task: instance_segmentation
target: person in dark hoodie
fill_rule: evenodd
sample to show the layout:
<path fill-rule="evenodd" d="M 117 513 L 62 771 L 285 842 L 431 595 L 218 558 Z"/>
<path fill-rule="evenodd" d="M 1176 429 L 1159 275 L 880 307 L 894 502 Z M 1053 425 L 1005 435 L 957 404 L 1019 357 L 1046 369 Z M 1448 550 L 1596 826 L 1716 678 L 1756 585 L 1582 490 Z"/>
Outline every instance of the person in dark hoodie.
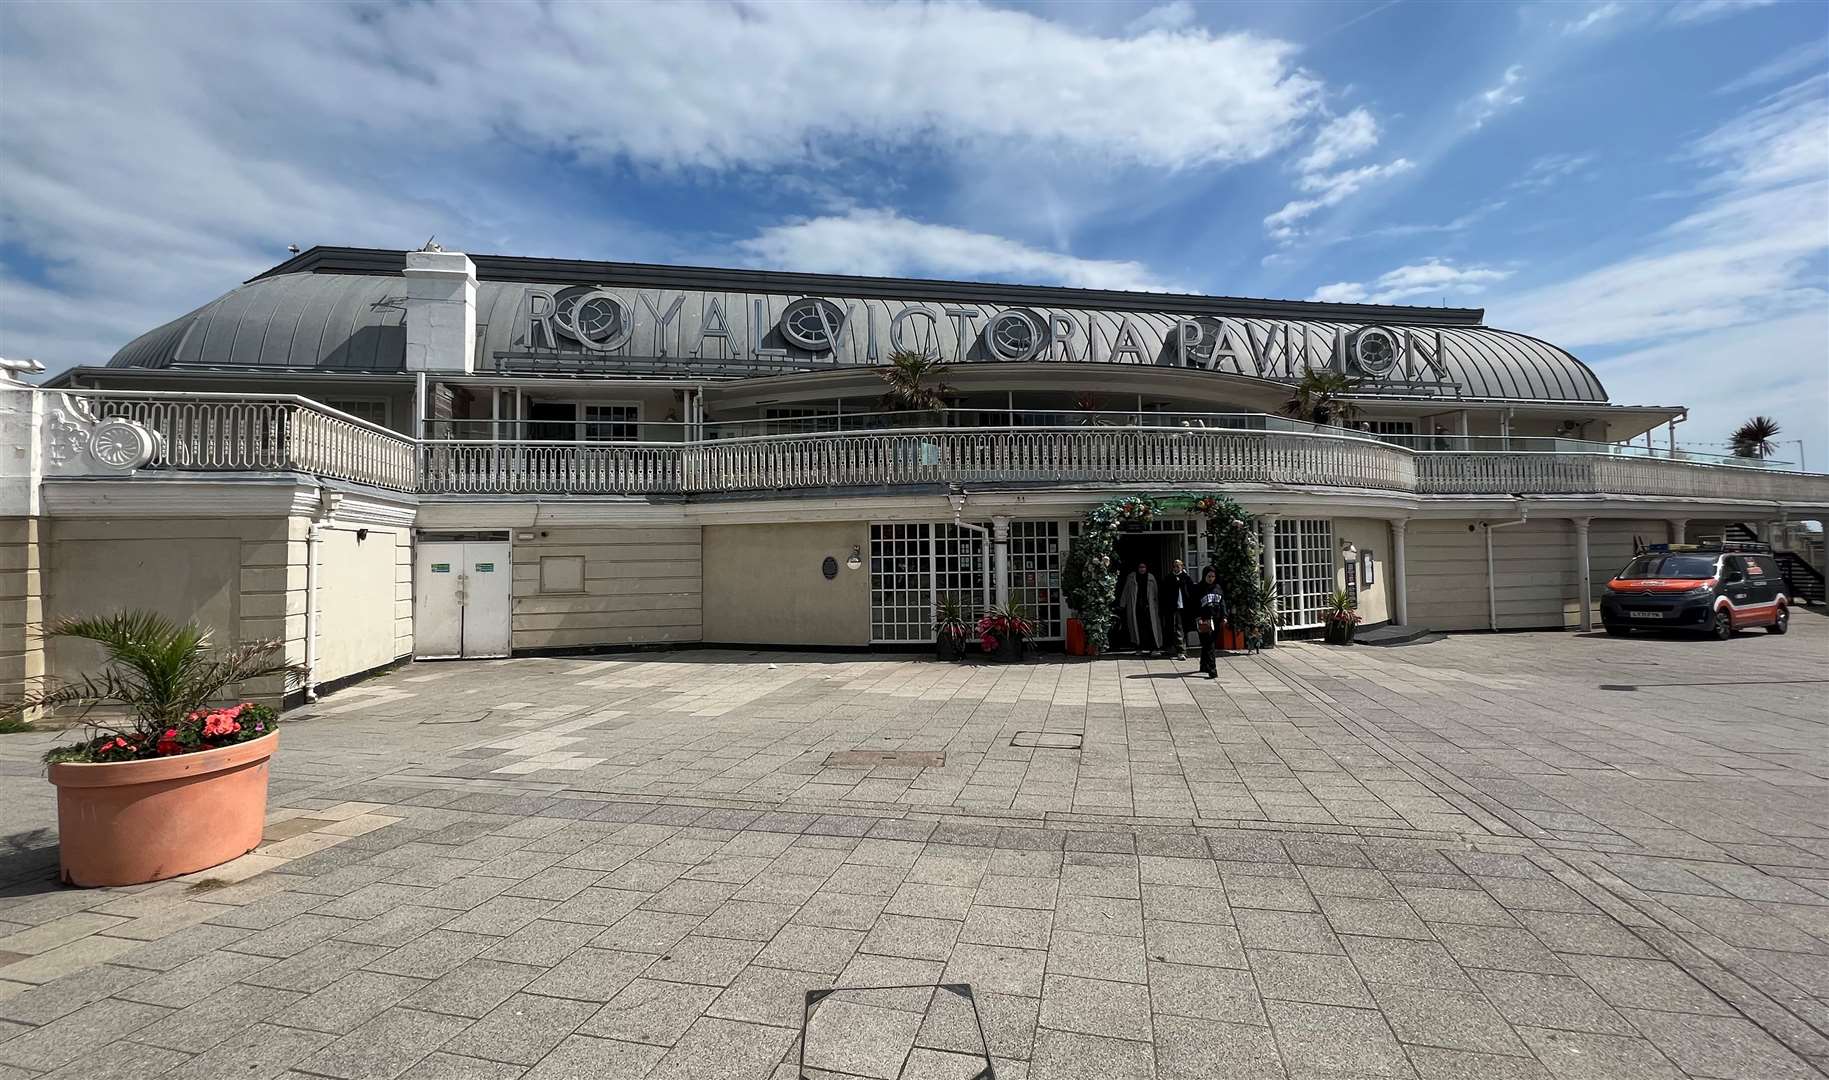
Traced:
<path fill-rule="evenodd" d="M 1216 647 L 1221 629 L 1227 616 L 1227 610 L 1216 567 L 1208 566 L 1197 588 L 1199 598 L 1196 604 L 1197 620 L 1196 627 L 1200 645 L 1200 670 L 1210 679 L 1217 679 Z"/>
<path fill-rule="evenodd" d="M 1191 629 L 1195 618 L 1194 608 L 1199 598 L 1198 583 L 1180 559 L 1173 559 L 1170 573 L 1164 580 L 1160 602 L 1163 625 L 1163 651 L 1176 660 L 1186 660 L 1185 638 L 1187 631 Z"/>

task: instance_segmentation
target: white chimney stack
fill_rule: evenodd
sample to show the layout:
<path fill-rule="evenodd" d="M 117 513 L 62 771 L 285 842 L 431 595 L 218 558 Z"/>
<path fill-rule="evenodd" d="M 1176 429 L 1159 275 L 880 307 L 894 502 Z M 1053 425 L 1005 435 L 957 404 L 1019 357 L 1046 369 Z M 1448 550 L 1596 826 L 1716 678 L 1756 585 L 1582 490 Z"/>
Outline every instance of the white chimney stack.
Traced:
<path fill-rule="evenodd" d="M 405 273 L 407 292 L 405 364 L 408 371 L 451 372 L 472 373 L 476 343 L 476 268 L 465 253 L 436 250 L 408 251 Z"/>

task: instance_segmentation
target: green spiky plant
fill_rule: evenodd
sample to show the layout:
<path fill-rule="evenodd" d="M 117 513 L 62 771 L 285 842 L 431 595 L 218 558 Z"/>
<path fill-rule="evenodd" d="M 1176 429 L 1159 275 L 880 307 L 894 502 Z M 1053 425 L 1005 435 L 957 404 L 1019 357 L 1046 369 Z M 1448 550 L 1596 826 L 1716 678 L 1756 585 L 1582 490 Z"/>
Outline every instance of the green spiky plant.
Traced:
<path fill-rule="evenodd" d="M 888 385 L 880 400 L 881 407 L 892 412 L 897 410 L 930 413 L 944 411 L 955 393 L 954 388 L 940 381 L 949 365 L 935 356 L 917 350 L 900 350 L 889 355 L 887 366 L 878 369 L 878 375 Z"/>
<path fill-rule="evenodd" d="M 211 705 L 238 684 L 277 675 L 302 679 L 304 667 L 284 661 L 282 641 L 256 641 L 211 651 L 209 632 L 194 623 L 181 624 L 153 612 L 131 611 L 109 615 L 64 619 L 46 627 L 46 636 L 92 641 L 108 654 L 102 669 L 71 679 L 53 679 L 0 711 L 15 718 L 40 710 L 75 708 L 85 720 L 97 707 L 118 706 L 126 713 L 119 723 L 93 722 L 94 736 L 81 743 L 53 749 L 44 756 L 48 762 L 129 760 L 211 748 L 254 736 L 255 725 L 268 732 L 277 716 L 263 706 L 241 706 L 229 720 L 248 712 L 250 724 L 218 724 L 216 731 L 204 732 Z"/>
<path fill-rule="evenodd" d="M 1734 455 L 1739 457 L 1764 459 L 1775 451 L 1773 440 L 1781 431 L 1779 424 L 1770 417 L 1758 415 L 1749 419 L 1734 430 L 1730 437 L 1730 445 Z"/>
<path fill-rule="evenodd" d="M 1285 416 L 1322 425 L 1355 420 L 1361 411 L 1347 398 L 1357 391 L 1359 381 L 1339 372 L 1311 369 L 1293 386 L 1291 396 L 1281 409 Z"/>

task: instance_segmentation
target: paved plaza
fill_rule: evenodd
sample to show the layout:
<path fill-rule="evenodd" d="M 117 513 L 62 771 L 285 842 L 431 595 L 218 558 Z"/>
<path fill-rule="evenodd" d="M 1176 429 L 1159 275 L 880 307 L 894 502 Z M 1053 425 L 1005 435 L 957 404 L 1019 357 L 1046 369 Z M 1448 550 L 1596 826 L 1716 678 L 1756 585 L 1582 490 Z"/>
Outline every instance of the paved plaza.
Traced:
<path fill-rule="evenodd" d="M 126 890 L 59 889 L 52 795 L 35 761 L 54 733 L 0 737 L 7 847 L 0 859 L 0 1077 L 393 1080 L 766 1080 L 806 1076 L 967 1080 L 990 1054 L 1009 1080 L 1382 1077 L 1457 1080 L 1810 1077 L 1829 1064 L 1829 619 L 1800 612 L 1788 637 L 1750 634 L 1729 642 L 1546 633 L 1466 636 L 1392 650 L 1299 644 L 1223 660 L 1217 682 L 1162 661 L 1043 659 L 1017 666 L 955 666 L 899 657 L 706 650 L 411 665 L 293 713 L 274 767 L 268 840 L 256 854 L 190 878 Z"/>

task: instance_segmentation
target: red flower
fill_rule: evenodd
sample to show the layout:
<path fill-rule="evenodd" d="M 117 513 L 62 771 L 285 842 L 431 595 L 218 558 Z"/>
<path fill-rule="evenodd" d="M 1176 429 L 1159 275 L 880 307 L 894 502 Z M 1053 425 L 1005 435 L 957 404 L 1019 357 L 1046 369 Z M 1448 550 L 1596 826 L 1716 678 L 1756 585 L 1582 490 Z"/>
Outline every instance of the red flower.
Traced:
<path fill-rule="evenodd" d="M 212 713 L 204 719 L 203 733 L 204 737 L 218 737 L 234 734 L 240 730 L 240 726 L 236 719 L 240 711 L 239 707 L 234 710 L 225 710 Z"/>
<path fill-rule="evenodd" d="M 178 739 L 178 731 L 174 729 L 167 729 L 157 743 L 156 748 L 157 753 L 162 756 L 174 755 L 181 752 L 182 747 Z"/>

